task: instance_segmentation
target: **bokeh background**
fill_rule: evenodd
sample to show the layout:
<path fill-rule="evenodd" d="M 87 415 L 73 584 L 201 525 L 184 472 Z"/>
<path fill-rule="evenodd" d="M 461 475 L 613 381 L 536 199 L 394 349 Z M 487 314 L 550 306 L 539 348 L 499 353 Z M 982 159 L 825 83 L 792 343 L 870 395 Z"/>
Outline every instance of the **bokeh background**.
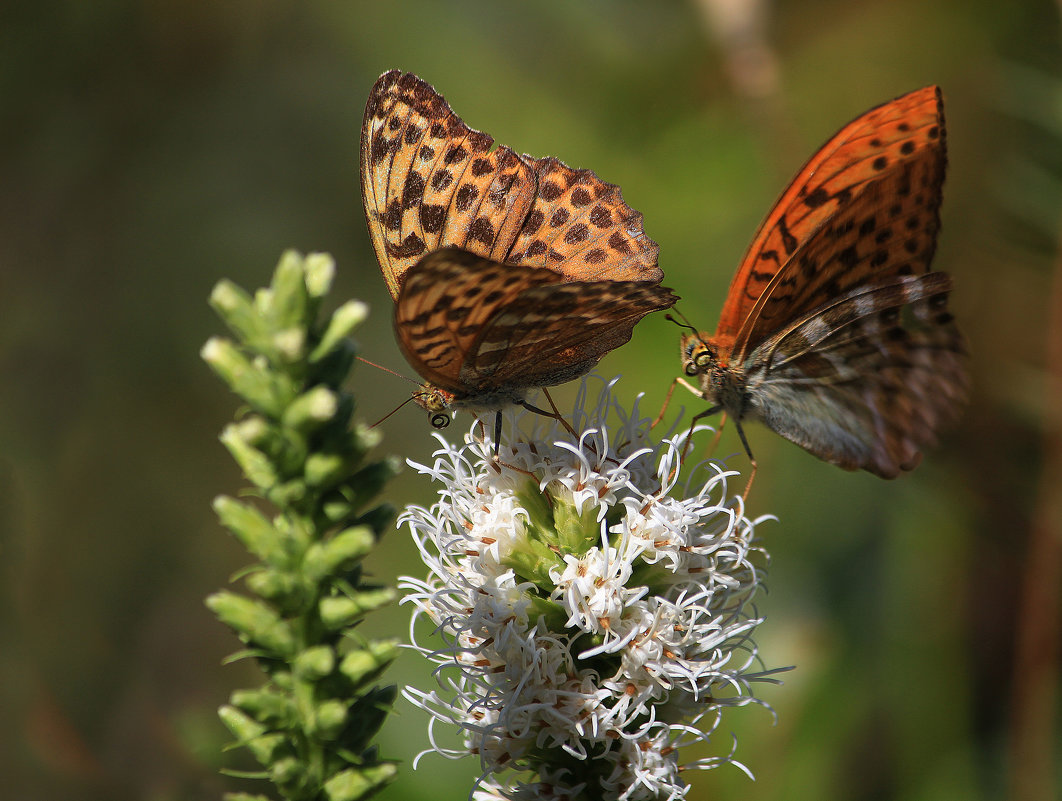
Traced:
<path fill-rule="evenodd" d="M 769 666 L 794 665 L 783 686 L 759 689 L 776 712 L 750 707 L 725 717 L 717 747 L 728 750 L 732 731 L 755 783 L 733 768 L 692 775 L 691 799 L 1047 799 L 1057 797 L 1060 494 L 1062 490 L 1062 287 L 1057 264 L 1062 177 L 1062 91 L 1059 8 L 1046 0 L 696 0 L 285 2 L 6 0 L 0 17 L 0 799 L 207 799 L 252 786 L 217 773 L 240 760 L 221 751 L 228 738 L 214 713 L 232 689 L 257 681 L 252 664 L 220 665 L 238 643 L 201 604 L 248 559 L 212 517 L 210 499 L 243 484 L 216 437 L 236 403 L 198 358 L 199 346 L 222 328 L 205 301 L 220 277 L 260 287 L 284 248 L 331 251 L 340 265 L 334 302 L 358 296 L 374 311 L 358 336 L 367 357 L 409 374 L 390 331 L 390 304 L 368 241 L 358 192 L 357 147 L 364 100 L 376 76 L 392 67 L 413 70 L 437 87 L 469 124 L 526 153 L 556 156 L 619 184 L 661 247 L 660 263 L 693 322 L 712 328 L 732 273 L 757 224 L 792 173 L 838 127 L 870 106 L 930 82 L 945 88 L 950 164 L 937 266 L 955 275 L 954 307 L 970 340 L 974 386 L 967 415 L 915 473 L 892 483 L 828 467 L 761 428 L 750 432 L 761 467 L 751 511 L 779 516 L 759 529 L 773 560 L 758 645 Z M 602 374 L 623 373 L 622 391 L 656 409 L 678 367 L 676 330 L 658 315 L 641 323 L 631 344 L 604 360 Z M 465 798 L 478 765 L 430 756 L 383 794 L 389 800 Z M 408 762 L 427 744 L 424 715 L 400 700 L 381 741 L 384 755 Z M 424 460 L 433 448 L 424 415 L 409 406 L 388 421 L 381 451 Z M 357 371 L 364 420 L 376 420 L 408 395 L 406 382 L 365 368 Z M 369 565 L 382 582 L 422 572 L 405 532 L 394 532 Z M 388 490 L 393 503 L 430 502 L 430 486 L 408 471 Z M 372 635 L 404 634 L 408 610 L 397 608 L 369 623 Z M 429 686 L 427 667 L 406 653 L 393 680 Z M 731 430 L 719 453 L 741 451 Z"/>

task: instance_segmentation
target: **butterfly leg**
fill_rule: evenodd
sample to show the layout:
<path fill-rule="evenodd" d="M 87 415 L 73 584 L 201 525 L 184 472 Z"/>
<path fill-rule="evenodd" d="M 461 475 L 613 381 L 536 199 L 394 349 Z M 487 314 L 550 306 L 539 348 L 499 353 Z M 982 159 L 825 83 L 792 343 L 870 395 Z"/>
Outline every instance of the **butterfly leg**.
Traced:
<path fill-rule="evenodd" d="M 499 409 L 496 413 L 495 417 L 494 438 L 494 460 L 499 462 L 499 456 L 500 442 L 502 427 L 502 411 Z"/>
<path fill-rule="evenodd" d="M 485 442 L 485 427 L 481 418 L 477 414 L 475 418 L 475 425 L 472 432 L 472 435 L 477 442 L 481 443 Z"/>
<path fill-rule="evenodd" d="M 679 470 L 679 465 L 684 462 L 689 454 L 689 449 L 693 442 L 693 428 L 697 428 L 697 423 L 701 418 L 714 414 L 722 408 L 721 406 L 713 406 L 712 408 L 706 409 L 698 414 L 693 415 L 693 419 L 689 421 L 689 431 L 686 432 L 686 442 L 682 447 L 682 458 L 675 464 L 673 469 L 668 477 L 668 481 L 673 481 L 675 472 Z M 671 388 L 680 381 L 689 389 L 689 385 L 681 378 L 675 378 L 671 383 Z M 661 417 L 665 416 L 663 408 L 661 411 Z M 657 417 L 655 425 L 660 421 L 660 417 Z"/>
<path fill-rule="evenodd" d="M 721 416 L 719 424 L 716 428 L 715 434 L 706 452 L 706 457 L 710 458 L 715 451 L 721 438 L 722 432 L 723 429 L 727 420 L 727 413 L 724 411 Z M 745 450 L 748 450 L 747 445 Z"/>
<path fill-rule="evenodd" d="M 579 437 L 573 428 L 558 411 L 552 399 L 546 391 L 546 397 L 547 397 L 553 410 L 552 412 L 537 407 L 524 400 L 519 401 L 517 404 L 530 411 L 555 420 L 559 422 L 572 437 L 577 438 Z"/>
<path fill-rule="evenodd" d="M 502 467 L 521 473 L 537 480 L 537 476 L 532 472 L 512 464 L 507 463 L 501 460 L 500 455 L 500 443 L 502 427 L 502 410 L 497 410 L 495 417 L 494 442 L 494 454 L 490 464 L 494 471 L 501 475 Z M 483 425 L 481 418 L 478 422 L 482 433 Z"/>
<path fill-rule="evenodd" d="M 735 417 L 735 424 L 739 437 L 750 460 L 751 470 L 745 489 L 742 495 L 742 500 L 747 500 L 752 485 L 758 469 L 758 464 L 752 453 L 743 429 L 739 422 Z"/>
<path fill-rule="evenodd" d="M 500 442 L 502 427 L 502 412 L 499 408 L 495 415 L 494 438 L 494 453 L 490 465 L 496 473 L 501 474 L 503 466 L 525 473 L 528 472 L 521 469 L 503 462 L 500 458 Z M 480 426 L 482 427 L 482 420 L 479 420 Z"/>
<path fill-rule="evenodd" d="M 554 418 L 560 423 L 573 438 L 578 439 L 578 436 L 574 429 L 560 413 L 547 388 L 543 388 L 542 390 L 552 409 Z"/>
<path fill-rule="evenodd" d="M 502 427 L 502 411 L 498 410 L 495 415 L 494 436 L 494 451 L 493 462 L 499 461 L 499 456 L 500 442 Z M 482 418 L 477 415 L 476 420 L 476 428 L 479 432 L 474 435 L 479 442 L 484 442 L 486 435 L 485 425 Z"/>
<path fill-rule="evenodd" d="M 743 500 L 747 500 L 747 498 L 758 469 L 758 464 L 752 453 L 751 449 L 739 420 L 735 418 L 734 423 L 741 442 L 750 461 L 751 469 L 749 478 L 742 496 Z M 692 418 L 690 432 L 691 439 L 694 425 L 702 418 L 710 416 L 723 410 L 723 419 L 719 426 L 710 448 L 713 452 L 718 443 L 723 425 L 726 419 L 726 413 L 721 405 L 717 405 L 697 414 Z"/>
<path fill-rule="evenodd" d="M 550 404 L 553 411 L 552 418 L 558 420 L 574 440 L 579 441 L 579 435 L 574 429 L 560 413 L 547 388 L 543 388 L 542 390 Z M 618 466 L 621 463 L 611 456 L 605 456 L 606 460 Z M 587 442 L 587 445 L 591 451 L 597 453 L 592 440 Z"/>
<path fill-rule="evenodd" d="M 692 438 L 695 426 L 699 420 L 717 413 L 723 410 L 722 405 L 716 405 L 693 416 L 691 420 L 689 431 L 687 437 L 687 441 L 683 451 L 683 459 L 687 454 L 690 446 L 692 442 Z"/>
<path fill-rule="evenodd" d="M 491 460 L 490 465 L 496 472 L 501 473 L 499 452 L 500 446 L 500 437 L 502 421 L 502 416 L 501 411 L 497 411 L 495 419 L 494 453 Z M 476 424 L 473 429 L 473 435 L 477 441 L 481 443 L 485 442 L 486 436 L 486 429 L 482 418 L 476 415 Z"/>
<path fill-rule="evenodd" d="M 714 406 L 696 415 L 692 418 L 688 433 L 681 454 L 681 459 L 676 464 L 668 478 L 669 482 L 674 480 L 675 472 L 678 471 L 680 464 L 685 460 L 689 453 L 692 443 L 692 438 L 697 421 L 702 418 L 716 413 L 722 409 L 722 406 Z M 689 385 L 680 378 L 675 380 L 671 386 L 680 381 L 689 388 Z"/>
<path fill-rule="evenodd" d="M 657 417 L 650 425 L 650 431 L 662 421 L 671 399 L 676 385 L 680 384 L 698 397 L 703 397 L 702 391 L 695 387 L 681 377 L 676 377 L 671 383 L 667 392 L 661 409 Z"/>

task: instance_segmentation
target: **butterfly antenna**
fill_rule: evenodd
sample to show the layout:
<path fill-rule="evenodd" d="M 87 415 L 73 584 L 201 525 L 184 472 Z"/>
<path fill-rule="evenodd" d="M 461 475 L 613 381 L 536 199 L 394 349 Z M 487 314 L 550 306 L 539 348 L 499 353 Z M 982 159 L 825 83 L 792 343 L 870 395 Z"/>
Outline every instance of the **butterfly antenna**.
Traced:
<path fill-rule="evenodd" d="M 688 329 L 699 337 L 699 330 L 691 324 L 688 321 L 682 313 L 676 310 L 673 310 L 682 320 L 677 319 L 670 313 L 665 314 L 665 319 L 675 324 L 679 327 Z"/>
<path fill-rule="evenodd" d="M 369 365 L 377 368 L 398 377 L 415 384 L 420 385 L 420 382 L 415 380 L 395 371 L 366 359 L 357 355 L 356 359 Z M 391 412 L 392 415 L 395 412 Z"/>
<path fill-rule="evenodd" d="M 404 401 L 398 406 L 379 420 L 369 426 L 370 429 L 375 428 L 397 412 L 398 411 L 407 404 L 425 393 L 414 393 L 412 396 Z"/>

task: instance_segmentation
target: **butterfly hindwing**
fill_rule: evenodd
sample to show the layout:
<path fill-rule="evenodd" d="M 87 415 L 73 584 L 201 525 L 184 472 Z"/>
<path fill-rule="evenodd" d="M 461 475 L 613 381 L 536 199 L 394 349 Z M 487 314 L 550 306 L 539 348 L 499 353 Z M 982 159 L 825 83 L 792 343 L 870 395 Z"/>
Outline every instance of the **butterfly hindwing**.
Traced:
<path fill-rule="evenodd" d="M 605 354 L 629 341 L 634 327 L 646 314 L 671 307 L 679 299 L 669 289 L 647 281 L 552 282 L 526 288 L 513 300 L 500 309 L 484 327 L 468 357 L 468 380 L 484 385 L 522 387 L 552 386 L 583 374 L 594 366 Z"/>
<path fill-rule="evenodd" d="M 747 387 L 755 414 L 773 430 L 825 460 L 848 469 L 864 469 L 889 479 L 917 465 L 921 449 L 933 443 L 937 429 L 953 420 L 966 395 L 967 381 L 964 367 L 965 343 L 946 307 L 951 280 L 940 272 L 899 278 L 859 288 L 793 324 L 758 347 L 746 361 Z"/>
<path fill-rule="evenodd" d="M 399 345 L 407 359 L 425 379 L 451 392 L 467 393 L 465 368 L 484 329 L 493 318 L 525 290 L 540 285 L 561 283 L 563 279 L 551 271 L 527 268 L 515 269 L 456 248 L 445 248 L 427 255 L 409 270 L 395 305 L 394 326 Z"/>
<path fill-rule="evenodd" d="M 677 299 L 670 291 L 651 282 L 568 282 L 552 270 L 499 264 L 454 247 L 431 253 L 410 269 L 396 304 L 394 325 L 401 349 L 418 371 L 433 383 L 452 392 L 507 390 L 554 385 L 574 378 L 590 369 L 604 354 L 629 340 L 635 324 L 647 313 L 672 306 Z"/>

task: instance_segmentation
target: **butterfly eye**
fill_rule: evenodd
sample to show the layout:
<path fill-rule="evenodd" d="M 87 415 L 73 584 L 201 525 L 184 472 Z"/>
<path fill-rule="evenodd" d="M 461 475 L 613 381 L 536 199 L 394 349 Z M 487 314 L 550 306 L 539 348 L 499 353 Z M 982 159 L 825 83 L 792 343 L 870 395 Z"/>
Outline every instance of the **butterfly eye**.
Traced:
<path fill-rule="evenodd" d="M 684 371 L 686 375 L 691 377 L 696 376 L 706 371 L 716 359 L 714 350 L 705 343 L 701 342 L 690 346 L 687 354 L 687 358 L 684 367 Z"/>
<path fill-rule="evenodd" d="M 715 352 L 710 347 L 704 347 L 693 355 L 692 364 L 698 372 L 707 369 L 716 358 Z"/>
<path fill-rule="evenodd" d="M 431 416 L 430 421 L 431 426 L 436 429 L 443 429 L 449 426 L 451 420 L 448 414 L 442 413 L 436 413 Z"/>

